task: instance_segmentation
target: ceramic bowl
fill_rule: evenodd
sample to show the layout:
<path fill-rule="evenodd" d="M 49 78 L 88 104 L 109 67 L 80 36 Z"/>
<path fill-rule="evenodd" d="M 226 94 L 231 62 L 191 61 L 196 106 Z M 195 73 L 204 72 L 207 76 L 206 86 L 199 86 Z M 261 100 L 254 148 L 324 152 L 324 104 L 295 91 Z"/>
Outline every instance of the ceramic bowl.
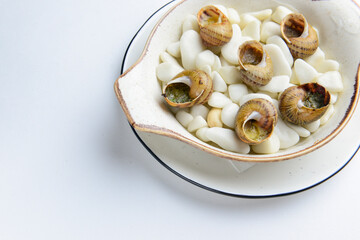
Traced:
<path fill-rule="evenodd" d="M 166 136 L 185 142 L 204 151 L 226 159 L 255 162 L 267 162 L 284 160 L 298 157 L 316 150 L 330 141 L 345 127 L 353 114 L 359 98 L 360 42 L 360 21 L 359 6 L 352 0 L 340 1 L 315 1 L 305 0 L 301 1 L 293 0 L 282 1 L 268 0 L 215 0 L 210 2 L 206 0 L 181 0 L 163 16 L 156 25 L 151 33 L 141 56 L 138 61 L 116 80 L 114 86 L 117 97 L 132 127 L 139 131 L 149 132 Z M 181 27 L 184 17 L 190 14 L 196 15 L 197 11 L 202 7 L 212 3 L 234 8 L 240 13 L 257 11 L 269 8 L 273 9 L 280 5 L 291 7 L 304 14 L 309 22 L 318 29 L 321 49 L 325 52 L 327 58 L 335 59 L 340 63 L 344 86 L 344 90 L 339 97 L 335 105 L 336 112 L 327 123 L 307 138 L 302 140 L 294 146 L 272 154 L 240 154 L 224 150 L 205 143 L 188 132 L 176 119 L 173 114 L 168 108 L 161 94 L 161 89 L 156 76 L 156 68 L 160 62 L 160 54 L 165 51 L 167 46 L 171 43 L 178 41 L 181 35 Z"/>

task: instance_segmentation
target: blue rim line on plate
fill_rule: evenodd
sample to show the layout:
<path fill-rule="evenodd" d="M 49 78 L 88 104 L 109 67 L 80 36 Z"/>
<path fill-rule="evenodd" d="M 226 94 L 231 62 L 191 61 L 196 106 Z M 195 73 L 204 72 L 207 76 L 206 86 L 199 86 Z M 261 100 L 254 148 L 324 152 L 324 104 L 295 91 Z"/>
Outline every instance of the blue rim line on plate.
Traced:
<path fill-rule="evenodd" d="M 345 164 L 331 175 L 321 181 L 302 189 L 297 190 L 283 193 L 266 195 L 248 195 L 231 193 L 212 188 L 197 182 L 186 177 L 169 166 L 156 155 L 146 144 L 140 137 L 136 131 L 130 123 L 129 124 L 134 134 L 147 151 L 163 166 L 171 172 L 177 176 L 194 185 L 209 191 L 220 194 L 233 197 L 244 198 L 258 199 L 265 198 L 270 198 L 286 196 L 302 192 L 310 189 L 317 186 L 331 178 L 341 171 L 354 157 L 360 149 L 360 145 L 358 146 L 353 154 Z M 152 14 L 148 18 L 139 29 L 131 40 L 125 52 L 123 60 L 121 67 L 121 75 L 124 71 L 125 61 L 129 50 L 133 42 L 138 34 L 152 17 L 161 10 L 177 0 L 172 0 L 166 4 L 161 7 Z"/>

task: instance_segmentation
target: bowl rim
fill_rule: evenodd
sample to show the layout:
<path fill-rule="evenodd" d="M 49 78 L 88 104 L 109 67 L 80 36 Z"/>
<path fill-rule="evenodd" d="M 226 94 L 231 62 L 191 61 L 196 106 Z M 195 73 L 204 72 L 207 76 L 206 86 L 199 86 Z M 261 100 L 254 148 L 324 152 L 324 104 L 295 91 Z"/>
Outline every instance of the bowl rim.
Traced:
<path fill-rule="evenodd" d="M 264 154 L 252 155 L 248 155 L 232 152 L 208 145 L 208 144 L 198 139 L 200 141 L 195 141 L 180 134 L 170 129 L 161 127 L 154 125 L 140 124 L 135 121 L 131 115 L 130 111 L 123 97 L 119 86 L 119 82 L 123 78 L 137 66 L 140 64 L 147 54 L 148 49 L 154 35 L 161 24 L 167 17 L 171 13 L 179 6 L 189 0 L 179 0 L 179 2 L 169 9 L 157 22 L 149 35 L 142 52 L 140 56 L 136 62 L 116 79 L 114 86 L 114 90 L 117 98 L 130 124 L 135 130 L 145 132 L 157 134 L 179 140 L 218 157 L 232 160 L 248 162 L 275 162 L 292 159 L 298 157 L 299 157 L 314 151 L 334 139 L 344 128 L 352 117 L 359 101 L 360 64 L 358 64 L 354 86 L 354 91 L 351 98 L 350 104 L 347 109 L 343 118 L 335 129 L 323 139 L 317 141 L 312 145 L 303 149 L 281 155 L 271 156 Z M 360 10 L 360 6 L 353 0 L 351 0 Z"/>

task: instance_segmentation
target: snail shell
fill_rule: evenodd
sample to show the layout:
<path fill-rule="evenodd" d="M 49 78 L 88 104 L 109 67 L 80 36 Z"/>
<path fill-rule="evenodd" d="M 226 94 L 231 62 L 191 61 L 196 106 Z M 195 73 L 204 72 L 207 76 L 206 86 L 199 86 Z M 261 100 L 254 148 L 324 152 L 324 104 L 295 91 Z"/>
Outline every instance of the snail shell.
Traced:
<path fill-rule="evenodd" d="M 239 138 L 244 142 L 253 145 L 259 144 L 269 138 L 271 135 L 277 122 L 278 115 L 275 107 L 273 103 L 268 100 L 260 98 L 256 98 L 248 101 L 241 106 L 237 114 L 236 119 L 235 130 Z"/>
<path fill-rule="evenodd" d="M 273 67 L 271 59 L 269 55 L 260 43 L 260 42 L 254 40 L 250 40 L 243 43 L 239 48 L 238 52 L 240 69 L 240 73 L 242 77 L 243 82 L 247 85 L 251 87 L 256 89 L 258 87 L 266 85 L 271 79 L 273 75 Z"/>
<path fill-rule="evenodd" d="M 211 5 L 204 7 L 198 12 L 197 16 L 197 20 L 199 25 L 200 31 L 200 35 L 203 41 L 203 44 L 208 47 L 217 46 L 221 46 L 229 42 L 232 37 L 233 33 L 232 26 L 228 18 L 217 8 L 214 6 Z"/>
<path fill-rule="evenodd" d="M 294 58 L 299 58 L 303 59 L 311 55 L 315 52 L 318 47 L 319 42 L 317 33 L 311 25 L 307 23 L 306 19 L 302 14 L 298 13 L 291 13 L 284 17 L 280 25 L 281 29 L 281 34 L 285 41 L 288 46 L 291 53 Z"/>
<path fill-rule="evenodd" d="M 279 109 L 283 119 L 287 121 L 295 124 L 302 125 L 310 123 L 315 121 L 319 119 L 323 116 L 330 104 L 330 93 L 322 86 L 316 83 L 309 83 L 298 86 L 288 87 L 281 95 L 279 101 Z"/>
<path fill-rule="evenodd" d="M 202 104 L 208 101 L 210 96 L 213 91 L 213 85 L 211 77 L 205 72 L 201 70 L 185 70 L 177 75 L 168 83 L 164 86 L 162 95 L 163 95 L 167 103 L 172 106 L 181 108 L 190 107 L 196 104 Z"/>

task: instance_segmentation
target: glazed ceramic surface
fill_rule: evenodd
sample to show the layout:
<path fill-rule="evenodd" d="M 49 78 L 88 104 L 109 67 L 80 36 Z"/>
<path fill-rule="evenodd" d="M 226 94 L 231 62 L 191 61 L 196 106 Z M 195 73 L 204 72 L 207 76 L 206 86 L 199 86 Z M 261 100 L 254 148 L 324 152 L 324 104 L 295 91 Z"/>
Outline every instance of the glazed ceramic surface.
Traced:
<path fill-rule="evenodd" d="M 342 75 L 344 82 L 344 90 L 335 106 L 336 112 L 327 124 L 309 137 L 290 148 L 273 154 L 263 155 L 245 154 L 237 154 L 214 147 L 200 140 L 184 129 L 168 109 L 161 95 L 161 90 L 155 72 L 156 66 L 160 63 L 159 56 L 170 43 L 178 41 L 181 34 L 181 25 L 185 16 L 189 14 L 195 14 L 202 6 L 207 5 L 208 1 L 189 1 L 174 2 L 174 6 L 161 18 L 149 36 L 144 51 L 136 63 L 127 70 L 115 83 L 115 89 L 120 103 L 127 116 L 129 121 L 134 128 L 141 131 L 155 133 L 180 140 L 214 155 L 229 159 L 257 162 L 276 161 L 294 158 L 311 152 L 329 142 L 346 126 L 354 111 L 358 102 L 359 66 L 360 47 L 358 41 L 360 34 L 360 23 L 358 9 L 353 1 L 344 1 L 341 5 L 336 1 L 255 1 L 245 0 L 241 1 L 229 0 L 213 1 L 214 4 L 220 4 L 237 9 L 238 13 L 256 11 L 281 5 L 291 7 L 307 16 L 308 21 L 319 30 L 321 47 L 328 57 L 335 59 L 340 62 Z"/>

